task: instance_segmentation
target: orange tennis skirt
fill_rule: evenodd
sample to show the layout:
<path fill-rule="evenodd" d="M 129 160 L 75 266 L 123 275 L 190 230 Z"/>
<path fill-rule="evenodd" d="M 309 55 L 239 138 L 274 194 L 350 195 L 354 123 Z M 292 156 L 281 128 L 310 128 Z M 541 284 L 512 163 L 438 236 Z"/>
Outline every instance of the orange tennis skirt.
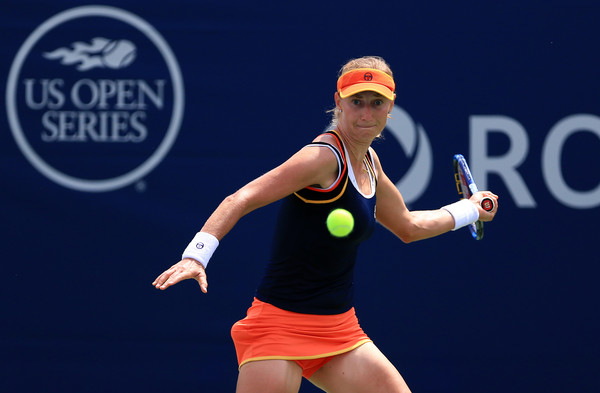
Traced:
<path fill-rule="evenodd" d="M 280 309 L 255 298 L 247 312 L 247 316 L 233 325 L 231 333 L 235 345 L 239 367 L 253 361 L 278 359 L 295 361 L 303 370 L 303 376 L 308 379 L 315 372 L 335 356 L 350 351 L 371 340 L 363 331 L 358 322 L 354 308 L 342 314 L 330 315 L 318 315 L 297 313 Z"/>

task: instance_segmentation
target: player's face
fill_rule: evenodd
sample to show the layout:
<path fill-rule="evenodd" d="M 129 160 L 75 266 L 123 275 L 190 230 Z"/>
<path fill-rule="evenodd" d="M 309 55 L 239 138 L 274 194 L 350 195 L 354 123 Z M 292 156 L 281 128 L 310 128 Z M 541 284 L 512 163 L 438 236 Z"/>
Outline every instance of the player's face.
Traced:
<path fill-rule="evenodd" d="M 378 136 L 383 130 L 386 124 L 387 117 L 393 106 L 393 102 L 377 93 L 369 91 L 364 91 L 343 99 L 338 99 L 338 106 L 342 111 L 339 115 L 339 123 L 342 128 L 349 131 L 350 130 L 374 137 Z"/>

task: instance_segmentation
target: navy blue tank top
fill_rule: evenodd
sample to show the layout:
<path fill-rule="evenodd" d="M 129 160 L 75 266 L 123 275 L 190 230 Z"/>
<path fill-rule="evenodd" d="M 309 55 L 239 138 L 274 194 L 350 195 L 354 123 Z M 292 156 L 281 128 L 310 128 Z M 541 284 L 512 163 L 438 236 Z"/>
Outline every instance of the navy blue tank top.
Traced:
<path fill-rule="evenodd" d="M 337 141 L 336 146 L 319 142 L 308 145 L 331 149 L 336 155 L 338 159 L 339 176 L 333 185 L 326 189 L 307 187 L 285 198 L 282 202 L 276 226 L 271 257 L 262 281 L 257 290 L 256 297 L 260 300 L 289 311 L 311 314 L 329 315 L 347 312 L 353 305 L 353 280 L 356 257 L 359 244 L 372 235 L 375 225 L 375 199 L 376 178 L 371 155 L 367 154 L 364 159 L 371 181 L 371 195 L 366 196 L 359 192 L 340 137 L 333 131 L 328 131 Z M 355 225 L 351 234 L 343 238 L 332 237 L 326 226 L 326 219 L 329 213 L 336 208 L 344 208 L 354 215 Z"/>

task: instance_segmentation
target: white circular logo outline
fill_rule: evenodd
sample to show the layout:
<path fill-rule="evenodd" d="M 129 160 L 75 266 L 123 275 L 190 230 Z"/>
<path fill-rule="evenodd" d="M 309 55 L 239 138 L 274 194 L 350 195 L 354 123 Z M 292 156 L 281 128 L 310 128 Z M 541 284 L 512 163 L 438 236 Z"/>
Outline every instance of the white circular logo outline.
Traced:
<path fill-rule="evenodd" d="M 183 81 L 181 72 L 175 56 L 167 43 L 158 31 L 148 23 L 133 13 L 115 7 L 105 6 L 82 6 L 63 11 L 47 20 L 35 29 L 24 42 L 12 63 L 7 82 L 6 97 L 7 114 L 12 134 L 22 152 L 30 163 L 39 171 L 51 180 L 65 187 L 80 191 L 95 192 L 101 192 L 110 191 L 124 187 L 140 179 L 154 169 L 164 158 L 176 140 L 183 117 L 184 100 Z M 72 19 L 87 16 L 95 16 L 108 17 L 127 23 L 136 28 L 146 36 L 160 51 L 167 65 L 173 85 L 174 102 L 171 120 L 164 138 L 152 155 L 138 167 L 127 173 L 110 179 L 92 180 L 74 177 L 57 170 L 45 162 L 35 151 L 24 136 L 17 114 L 16 93 L 16 85 L 23 63 L 34 45 L 49 31 L 59 25 Z"/>
<path fill-rule="evenodd" d="M 399 143 L 407 156 L 413 159 L 413 163 L 402 178 L 395 183 L 396 187 L 401 191 L 406 204 L 410 204 L 418 200 L 424 193 L 430 182 L 433 169 L 433 157 L 431 144 L 427 135 L 424 129 L 420 124 L 416 124 L 407 112 L 395 104 L 392 109 L 391 116 L 387 123 L 386 128 Z"/>

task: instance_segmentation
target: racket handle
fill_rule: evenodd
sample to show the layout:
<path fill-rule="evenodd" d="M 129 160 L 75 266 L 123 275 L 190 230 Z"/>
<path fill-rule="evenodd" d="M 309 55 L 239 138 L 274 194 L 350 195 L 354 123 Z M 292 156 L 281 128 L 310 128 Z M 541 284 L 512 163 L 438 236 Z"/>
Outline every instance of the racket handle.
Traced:
<path fill-rule="evenodd" d="M 490 212 L 494 210 L 496 206 L 495 207 L 495 203 L 493 199 L 489 197 L 484 197 L 480 202 L 481 207 L 486 211 Z"/>

